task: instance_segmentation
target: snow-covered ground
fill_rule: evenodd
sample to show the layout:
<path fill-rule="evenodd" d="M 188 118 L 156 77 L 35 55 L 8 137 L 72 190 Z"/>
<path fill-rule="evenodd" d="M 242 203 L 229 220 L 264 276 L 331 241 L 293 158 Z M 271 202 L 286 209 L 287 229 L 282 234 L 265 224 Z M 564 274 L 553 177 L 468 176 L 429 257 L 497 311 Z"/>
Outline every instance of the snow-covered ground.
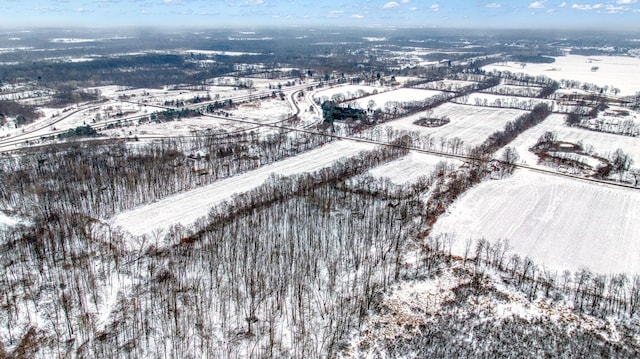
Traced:
<path fill-rule="evenodd" d="M 242 118 L 248 118 L 258 122 L 270 123 L 269 122 L 281 121 L 289 117 L 295 113 L 295 109 L 291 106 L 288 101 L 284 101 L 279 99 L 271 99 L 240 104 L 236 107 L 227 111 L 235 117 Z"/>
<path fill-rule="evenodd" d="M 524 108 L 531 109 L 541 103 L 547 104 L 549 106 L 553 109 L 554 105 L 554 101 L 550 100 L 527 97 L 509 96 L 484 93 L 473 93 L 468 96 L 466 96 L 462 99 L 466 100 L 465 104 L 480 106 L 508 107 L 513 108 Z"/>
<path fill-rule="evenodd" d="M 510 71 L 516 73 L 524 73 L 536 76 L 543 75 L 556 80 L 574 80 L 586 83 L 592 83 L 602 87 L 606 86 L 620 89 L 620 95 L 633 95 L 640 90 L 640 58 L 620 56 L 590 56 L 570 55 L 555 58 L 555 62 L 550 64 L 541 64 L 527 63 L 523 69 L 519 63 L 509 62 L 505 64 L 491 64 L 482 68 L 487 71 Z M 592 67 L 598 67 L 597 71 L 592 71 Z"/>
<path fill-rule="evenodd" d="M 207 86 L 203 89 L 197 90 L 175 89 L 168 88 L 162 89 L 125 89 L 115 86 L 107 86 L 98 88 L 101 92 L 101 95 L 115 101 L 123 97 L 127 97 L 129 102 L 144 103 L 151 105 L 164 105 L 166 101 L 185 102 L 190 101 L 197 97 L 204 100 L 209 95 L 212 101 L 215 100 L 223 101 L 232 97 L 248 95 L 248 90 L 239 90 L 232 87 L 220 86 Z"/>
<path fill-rule="evenodd" d="M 4 227 L 10 227 L 14 226 L 19 223 L 19 220 L 13 217 L 7 216 L 4 212 L 0 211 L 0 230 Z"/>
<path fill-rule="evenodd" d="M 510 85 L 500 84 L 500 85 L 490 88 L 482 92 L 498 94 L 519 96 L 534 97 L 538 96 L 542 91 L 542 87 L 528 86 L 524 86 Z"/>
<path fill-rule="evenodd" d="M 420 88 L 433 90 L 452 91 L 458 91 L 463 88 L 476 84 L 476 82 L 468 81 L 456 80 L 452 80 L 447 79 L 443 80 L 430 82 L 416 86 L 416 88 Z"/>
<path fill-rule="evenodd" d="M 272 123 L 282 121 L 296 112 L 288 96 L 286 101 L 269 98 L 261 100 L 257 98 L 271 94 L 271 90 L 261 89 L 250 92 L 245 89 L 235 90 L 231 87 L 207 86 L 205 90 L 139 89 L 129 89 L 119 86 L 102 86 L 89 89 L 99 91 L 101 96 L 109 100 L 99 104 L 91 103 L 69 106 L 63 109 L 40 108 L 43 116 L 31 124 L 17 128 L 10 122 L 0 128 L 0 138 L 10 142 L 3 146 L 0 140 L 0 149 L 11 150 L 23 145 L 23 143 L 16 144 L 19 135 L 29 140 L 31 144 L 41 143 L 40 137 L 47 137 L 56 131 L 63 131 L 86 125 L 99 129 L 108 121 L 117 125 L 117 128 L 101 130 L 102 133 L 110 137 L 133 136 L 155 136 L 188 135 L 195 131 L 217 130 L 234 131 L 256 127 L 252 125 L 210 118 L 188 119 L 161 124 L 149 123 L 138 125 L 139 118 L 150 115 L 154 112 L 163 111 L 166 106 L 165 102 L 183 101 L 187 104 L 196 97 L 203 99 L 210 95 L 211 100 L 223 101 L 230 98 L 244 100 L 254 97 L 252 102 L 240 104 L 232 109 L 226 110 L 234 117 L 255 122 Z M 303 120 L 300 125 L 307 125 L 317 121 L 317 117 L 301 116 Z M 302 112 L 309 112 L 309 106 L 305 105 Z M 126 119 L 133 116 L 133 120 Z"/>
<path fill-rule="evenodd" d="M 193 118 L 188 118 L 156 124 L 157 123 L 131 124 L 125 123 L 122 127 L 105 130 L 101 130 L 100 132 L 110 137 L 135 136 L 142 138 L 146 136 L 158 137 L 167 136 L 185 136 L 192 135 L 196 132 L 201 133 L 205 133 L 208 131 L 218 131 L 222 129 L 225 131 L 233 132 L 250 128 L 255 126 L 218 118 L 206 117 L 197 117 Z"/>
<path fill-rule="evenodd" d="M 584 266 L 601 273 L 640 273 L 640 242 L 637 237 L 640 232 L 640 222 L 636 219 L 640 210 L 640 191 L 586 182 L 519 169 L 510 177 L 500 180 L 486 181 L 464 193 L 434 225 L 432 235 L 447 233 L 456 234 L 452 252 L 463 256 L 467 239 L 475 240 L 484 238 L 492 242 L 506 239 L 512 252 L 531 257 L 537 264 L 553 270 L 576 270 Z"/>
<path fill-rule="evenodd" d="M 185 50 L 179 51 L 179 53 L 188 55 L 191 54 L 197 54 L 211 56 L 252 56 L 261 55 L 260 53 L 248 52 L 226 51 L 204 50 L 188 49 L 190 50 Z"/>
<path fill-rule="evenodd" d="M 461 161 L 450 159 L 428 154 L 411 151 L 408 155 L 373 168 L 368 173 L 375 177 L 385 177 L 395 184 L 401 185 L 413 183 L 421 176 L 429 175 L 439 163 L 444 162 L 449 166 L 453 166 L 462 165 Z"/>
<path fill-rule="evenodd" d="M 229 199 L 235 194 L 245 192 L 262 184 L 271 174 L 286 175 L 315 171 L 329 166 L 337 160 L 344 158 L 355 156 L 362 151 L 371 150 L 374 146 L 370 144 L 348 141 L 335 141 L 321 147 L 288 159 L 280 161 L 246 173 L 219 181 L 209 185 L 186 192 L 174 195 L 160 201 L 129 211 L 121 213 L 110 220 L 113 225 L 117 226 L 134 235 L 150 234 L 155 230 L 165 230 L 176 224 L 188 226 L 195 222 L 198 218 L 208 215 L 209 210 L 215 205 Z"/>
<path fill-rule="evenodd" d="M 528 112 L 520 110 L 510 109 L 488 108 L 479 107 L 449 103 L 445 103 L 431 111 L 423 112 L 383 124 L 399 130 L 416 131 L 423 135 L 429 135 L 433 138 L 439 138 L 450 139 L 457 137 L 464 141 L 465 145 L 478 145 L 485 141 L 490 134 L 498 130 L 503 129 L 506 122 L 511 121 Z M 451 122 L 443 126 L 430 128 L 413 124 L 414 122 L 423 117 L 442 117 L 445 116 L 449 117 Z"/>
<path fill-rule="evenodd" d="M 405 103 L 415 101 L 422 101 L 434 96 L 443 93 L 439 91 L 409 88 L 401 88 L 396 90 L 381 93 L 353 101 L 359 108 L 366 109 L 369 107 L 369 102 L 374 101 L 373 109 L 384 109 L 387 104 L 391 102 L 396 102 Z"/>
<path fill-rule="evenodd" d="M 517 150 L 522 162 L 532 166 L 537 166 L 537 156 L 529 150 L 546 131 L 551 131 L 557 133 L 557 139 L 561 141 L 576 143 L 581 141 L 585 150 L 604 157 L 608 154 L 613 153 L 619 148 L 629 155 L 635 160 L 633 167 L 640 167 L 640 140 L 639 138 L 593 131 L 586 129 L 575 127 L 569 127 L 564 124 L 565 119 L 565 115 L 559 114 L 552 114 L 541 123 L 525 131 L 512 141 L 509 145 Z M 499 158 L 502 155 L 500 151 L 495 155 Z"/>
<path fill-rule="evenodd" d="M 343 86 L 337 86 L 330 88 L 321 90 L 316 92 L 313 97 L 321 102 L 321 103 L 327 100 L 331 100 L 334 95 L 339 94 L 343 95 L 346 99 L 350 99 L 363 96 L 365 94 L 371 94 L 375 91 L 381 92 L 389 90 L 387 88 L 370 86 L 360 85 L 347 85 Z"/>

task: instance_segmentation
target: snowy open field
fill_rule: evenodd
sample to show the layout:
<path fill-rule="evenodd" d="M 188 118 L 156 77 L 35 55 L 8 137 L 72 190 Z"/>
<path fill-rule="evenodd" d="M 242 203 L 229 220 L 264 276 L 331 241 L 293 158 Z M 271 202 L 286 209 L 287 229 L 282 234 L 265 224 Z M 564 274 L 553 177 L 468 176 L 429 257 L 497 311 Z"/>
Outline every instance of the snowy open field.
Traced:
<path fill-rule="evenodd" d="M 549 106 L 553 109 L 554 105 L 554 100 L 549 100 L 536 98 L 500 95 L 485 93 L 473 93 L 463 98 L 466 99 L 465 104 L 480 106 L 506 107 L 515 108 L 522 108 L 531 109 L 541 103 L 547 104 Z"/>
<path fill-rule="evenodd" d="M 256 101 L 241 104 L 232 109 L 231 109 L 225 111 L 231 113 L 234 117 L 251 119 L 255 121 L 268 123 L 276 121 L 281 121 L 291 116 L 295 113 L 295 109 L 290 105 L 288 101 L 284 101 L 279 99 L 271 99 Z"/>
<path fill-rule="evenodd" d="M 149 136 L 179 136 L 190 135 L 194 132 L 213 131 L 233 132 L 242 130 L 255 129 L 257 125 L 230 120 L 220 117 L 203 116 L 199 117 L 186 118 L 157 124 L 155 123 L 136 124 L 122 128 L 100 131 L 113 137 L 136 135 L 140 137 Z M 235 109 L 226 110 L 232 117 L 263 124 L 270 124 L 280 122 L 290 117 L 294 112 L 288 101 L 283 101 L 279 99 L 270 99 L 240 104 Z M 307 111 L 306 116 L 300 116 L 305 124 L 319 120 Z M 258 131 L 271 131 L 273 128 L 263 127 Z"/>
<path fill-rule="evenodd" d="M 256 126 L 228 120 L 222 118 L 204 117 L 194 117 L 192 118 L 187 118 L 161 123 L 150 123 L 138 124 L 125 122 L 122 127 L 99 131 L 109 137 L 136 136 L 143 138 L 146 136 L 158 137 L 167 136 L 185 136 L 192 135 L 196 132 L 201 133 L 208 131 L 224 131 L 233 132 L 247 129 Z"/>
<path fill-rule="evenodd" d="M 586 83 L 592 83 L 602 87 L 606 86 L 615 87 L 621 90 L 620 95 L 633 95 L 640 90 L 640 58 L 620 56 L 588 56 L 570 55 L 555 58 L 556 62 L 549 64 L 539 64 L 529 63 L 522 69 L 520 63 L 509 62 L 505 65 L 501 64 L 491 64 L 482 68 L 487 71 L 510 71 L 516 73 L 524 73 L 536 76 L 543 75 L 556 80 L 574 80 Z M 597 71 L 590 70 L 595 66 L 599 67 Z"/>
<path fill-rule="evenodd" d="M 387 88 L 370 86 L 358 85 L 347 85 L 345 86 L 337 86 L 330 88 L 321 90 L 317 92 L 313 95 L 314 98 L 319 100 L 321 103 L 327 100 L 331 100 L 332 97 L 337 94 L 342 94 L 346 99 L 350 99 L 363 96 L 365 94 L 370 94 L 376 91 L 380 92 L 387 91 Z"/>
<path fill-rule="evenodd" d="M 490 88 L 482 92 L 498 94 L 503 95 L 510 95 L 530 97 L 535 97 L 539 95 L 542 91 L 542 87 L 528 86 L 524 86 L 510 85 L 500 84 L 500 85 Z"/>
<path fill-rule="evenodd" d="M 195 97 L 204 98 L 208 95 L 215 101 L 216 97 L 221 101 L 228 98 L 248 94 L 247 90 L 234 89 L 233 87 L 219 86 L 207 86 L 201 90 L 172 89 L 168 88 L 160 89 L 143 88 L 139 89 L 126 89 L 116 86 L 105 86 L 96 88 L 100 91 L 102 96 L 113 100 L 117 100 L 122 97 L 128 97 L 130 101 L 137 102 L 141 102 L 158 105 L 162 105 L 167 101 L 187 101 L 191 100 Z"/>
<path fill-rule="evenodd" d="M 468 81 L 457 80 L 453 80 L 445 79 L 446 80 L 434 81 L 430 82 L 416 86 L 416 88 L 435 90 L 448 91 L 458 91 L 463 88 L 477 84 L 476 82 Z"/>
<path fill-rule="evenodd" d="M 512 141 L 509 145 L 517 150 L 520 156 L 521 161 L 526 163 L 527 165 L 536 166 L 537 156 L 528 150 L 537 142 L 538 138 L 547 131 L 552 131 L 557 133 L 558 140 L 575 143 L 581 140 L 585 149 L 592 148 L 593 154 L 597 154 L 601 156 L 605 156 L 619 148 L 629 155 L 635 160 L 633 167 L 640 168 L 640 140 L 639 138 L 593 131 L 586 129 L 566 126 L 564 123 L 565 119 L 565 115 L 559 114 L 552 114 L 541 123 L 520 134 L 516 139 Z M 496 155 L 499 159 L 500 154 L 501 155 L 499 151 Z"/>
<path fill-rule="evenodd" d="M 482 143 L 493 132 L 503 129 L 506 122 L 511 121 L 524 114 L 528 113 L 528 111 L 510 109 L 488 108 L 479 107 L 450 103 L 446 103 L 437 107 L 431 112 L 423 112 L 393 121 L 383 124 L 399 130 L 417 131 L 422 135 L 429 135 L 432 137 L 450 139 L 456 137 L 460 138 L 467 145 L 477 145 Z M 412 124 L 422 117 L 442 117 L 447 115 L 452 121 L 444 126 L 431 128 Z"/>
<path fill-rule="evenodd" d="M 375 177 L 380 177 L 387 178 L 395 184 L 402 185 L 414 183 L 421 176 L 427 176 L 434 170 L 439 163 L 443 162 L 450 166 L 457 166 L 462 164 L 460 160 L 448 159 L 428 154 L 411 151 L 409 154 L 400 158 L 371 169 L 368 173 Z"/>
<path fill-rule="evenodd" d="M 134 235 L 148 234 L 157 229 L 166 230 L 171 226 L 177 224 L 188 226 L 201 217 L 208 215 L 209 210 L 215 205 L 230 198 L 235 194 L 245 192 L 262 184 L 271 174 L 286 175 L 315 171 L 329 166 L 337 160 L 354 156 L 362 151 L 371 150 L 374 146 L 370 144 L 348 141 L 335 141 L 321 147 L 288 159 L 280 161 L 246 173 L 219 181 L 207 186 L 171 196 L 160 201 L 129 211 L 121 213 L 110 220 L 113 225 L 120 227 Z"/>
<path fill-rule="evenodd" d="M 640 212 L 640 191 L 584 182 L 525 170 L 516 170 L 513 176 L 502 180 L 486 181 L 464 193 L 434 225 L 432 235 L 443 233 L 454 233 L 456 239 L 453 246 L 454 254 L 463 255 L 466 240 L 484 238 L 492 242 L 502 239 L 508 240 L 510 249 L 522 257 L 529 256 L 539 265 L 555 270 L 575 270 L 585 266 L 597 272 L 608 273 L 640 273 L 640 242 L 638 236 L 640 225 L 636 215 Z"/>
<path fill-rule="evenodd" d="M 357 104 L 357 107 L 364 109 L 369 107 L 369 102 L 373 100 L 375 102 L 374 109 L 384 109 L 387 104 L 391 102 L 398 102 L 405 103 L 415 101 L 422 101 L 434 96 L 443 93 L 439 91 L 409 88 L 402 88 L 386 92 L 385 92 L 370 96 L 364 97 L 364 98 L 352 101 L 352 102 Z"/>

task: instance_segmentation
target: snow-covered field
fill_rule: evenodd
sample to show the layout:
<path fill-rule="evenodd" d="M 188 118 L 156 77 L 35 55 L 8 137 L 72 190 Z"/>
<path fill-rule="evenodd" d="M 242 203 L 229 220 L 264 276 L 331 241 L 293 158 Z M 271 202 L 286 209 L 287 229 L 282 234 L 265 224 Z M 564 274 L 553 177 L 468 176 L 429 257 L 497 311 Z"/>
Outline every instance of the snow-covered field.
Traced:
<path fill-rule="evenodd" d="M 419 177 L 429 175 L 439 163 L 443 162 L 450 166 L 457 166 L 462 164 L 462 162 L 454 159 L 446 159 L 441 157 L 428 154 L 411 151 L 408 155 L 371 169 L 368 173 L 375 177 L 382 177 L 387 178 L 395 184 L 401 185 L 414 183 Z"/>
<path fill-rule="evenodd" d="M 235 194 L 245 192 L 262 184 L 271 174 L 286 175 L 315 171 L 329 166 L 338 159 L 352 157 L 363 151 L 374 149 L 373 145 L 364 143 L 347 141 L 335 141 L 321 147 L 294 157 L 265 166 L 259 169 L 213 183 L 213 184 L 175 195 L 154 203 L 129 211 L 121 213 L 110 220 L 113 225 L 117 226 L 134 235 L 151 234 L 155 229 L 165 230 L 176 224 L 187 226 L 195 222 L 198 218 L 208 215 L 209 210 L 215 205 L 229 199 Z"/>
<path fill-rule="evenodd" d="M 225 111 L 230 113 L 235 117 L 251 119 L 255 121 L 268 123 L 277 121 L 281 121 L 289 117 L 295 113 L 295 109 L 290 106 L 289 102 L 278 99 L 267 99 L 269 100 L 256 101 L 241 104 L 231 110 Z"/>
<path fill-rule="evenodd" d="M 100 132 L 110 137 L 135 136 L 142 138 L 146 136 L 158 137 L 167 136 L 184 136 L 193 135 L 194 132 L 203 133 L 209 131 L 217 131 L 222 130 L 232 132 L 247 129 L 254 126 L 228 120 L 222 118 L 202 117 L 195 117 L 160 123 L 129 124 L 125 123 L 122 127 L 104 130 Z"/>
<path fill-rule="evenodd" d="M 383 124 L 399 130 L 416 131 L 423 135 L 429 135 L 432 137 L 450 139 L 456 137 L 460 138 L 467 145 L 477 145 L 482 143 L 489 135 L 497 130 L 503 129 L 506 122 L 511 121 L 528 112 L 520 110 L 510 109 L 488 108 L 479 107 L 449 103 L 437 107 L 431 112 L 423 112 Z M 422 117 L 442 117 L 447 115 L 452 121 L 444 126 L 431 128 L 412 124 Z"/>
<path fill-rule="evenodd" d="M 640 210 L 640 191 L 584 182 L 525 170 L 516 170 L 513 176 L 502 180 L 485 181 L 462 195 L 435 224 L 431 235 L 454 233 L 456 239 L 453 246 L 453 252 L 460 255 L 464 254 L 466 240 L 484 238 L 492 242 L 508 240 L 509 248 L 522 257 L 529 256 L 539 265 L 552 270 L 576 270 L 584 266 L 601 273 L 640 273 L 640 242 L 637 237 L 640 232 L 640 222 L 636 219 Z"/>
<path fill-rule="evenodd" d="M 444 80 L 429 82 L 415 87 L 417 88 L 428 89 L 432 90 L 451 91 L 458 91 L 463 88 L 476 84 L 476 82 L 469 81 L 453 80 L 446 79 Z"/>
<path fill-rule="evenodd" d="M 537 156 L 528 150 L 537 142 L 538 138 L 547 131 L 552 131 L 556 133 L 558 140 L 575 143 L 582 142 L 583 146 L 586 150 L 591 150 L 593 154 L 597 154 L 603 156 L 614 152 L 619 148 L 632 157 L 636 163 L 631 167 L 640 167 L 640 140 L 639 138 L 593 131 L 586 129 L 566 126 L 564 123 L 565 119 L 565 115 L 559 114 L 552 114 L 541 123 L 520 134 L 516 139 L 512 141 L 509 145 L 517 150 L 520 156 L 521 161 L 531 166 L 536 166 Z M 497 152 L 496 157 L 502 155 Z"/>
<path fill-rule="evenodd" d="M 510 96 L 500 95 L 485 93 L 473 93 L 463 98 L 466 100 L 465 104 L 480 106 L 508 107 L 513 108 L 522 108 L 531 109 L 541 103 L 547 104 L 549 106 L 553 109 L 554 101 L 550 100 L 526 97 Z"/>
<path fill-rule="evenodd" d="M 377 94 L 353 101 L 360 108 L 365 109 L 369 107 L 369 102 L 374 100 L 375 104 L 372 109 L 384 109 L 387 104 L 391 102 L 396 102 L 405 103 L 415 101 L 421 101 L 442 93 L 441 91 L 408 88 L 401 88 L 399 89 Z"/>
<path fill-rule="evenodd" d="M 487 71 L 510 71 L 516 73 L 524 73 L 536 76 L 543 75 L 556 80 L 574 80 L 586 83 L 592 83 L 602 87 L 606 86 L 620 89 L 620 95 L 633 95 L 640 90 L 640 58 L 620 56 L 588 56 L 570 55 L 555 58 L 556 62 L 549 64 L 537 64 L 529 63 L 522 69 L 519 63 L 509 62 L 505 64 L 491 64 L 482 68 Z M 592 71 L 592 67 L 598 67 L 598 71 Z"/>
<path fill-rule="evenodd" d="M 640 111 L 630 109 L 618 106 L 611 106 L 606 110 L 599 113 L 597 118 L 589 121 L 589 127 L 593 129 L 601 128 L 607 131 L 615 133 L 621 133 L 634 134 L 638 135 L 640 124 Z"/>
<path fill-rule="evenodd" d="M 207 86 L 203 89 L 197 90 L 177 89 L 173 89 L 169 87 L 162 89 L 141 88 L 135 89 L 128 89 L 117 86 L 103 86 L 92 89 L 100 90 L 102 96 L 115 101 L 124 98 L 128 98 L 128 101 L 139 103 L 146 103 L 152 105 L 163 105 L 167 101 L 188 101 L 192 100 L 196 97 L 203 99 L 208 96 L 213 100 L 217 100 L 221 101 L 233 97 L 247 95 L 249 94 L 248 90 L 238 89 L 234 90 L 234 87 L 218 86 Z"/>
<path fill-rule="evenodd" d="M 542 87 L 526 86 L 521 86 L 500 84 L 500 85 L 491 88 L 484 91 L 483 92 L 505 95 L 509 95 L 531 97 L 535 97 L 539 95 L 542 91 Z"/>
<path fill-rule="evenodd" d="M 347 85 L 345 86 L 338 86 L 322 90 L 315 93 L 313 97 L 321 102 L 321 103 L 327 100 L 331 100 L 334 95 L 339 94 L 343 95 L 347 99 L 351 99 L 362 96 L 366 94 L 370 94 L 376 91 L 380 92 L 387 91 L 388 89 L 379 87 L 359 85 Z"/>
<path fill-rule="evenodd" d="M 142 138 L 146 136 L 180 136 L 191 135 L 195 132 L 202 133 L 206 131 L 213 131 L 232 132 L 257 128 L 255 124 L 240 122 L 226 119 L 222 116 L 216 117 L 206 116 L 187 118 L 157 124 L 155 123 L 135 124 L 121 128 L 100 131 L 113 137 L 137 135 Z M 280 122 L 290 117 L 294 112 L 288 101 L 283 101 L 278 98 L 242 104 L 232 110 L 226 110 L 232 117 L 263 124 L 270 124 Z M 307 112 L 306 116 L 301 116 L 305 124 L 312 122 L 318 118 L 307 118 L 314 115 Z M 268 127 L 259 129 L 267 132 L 274 130 Z"/>

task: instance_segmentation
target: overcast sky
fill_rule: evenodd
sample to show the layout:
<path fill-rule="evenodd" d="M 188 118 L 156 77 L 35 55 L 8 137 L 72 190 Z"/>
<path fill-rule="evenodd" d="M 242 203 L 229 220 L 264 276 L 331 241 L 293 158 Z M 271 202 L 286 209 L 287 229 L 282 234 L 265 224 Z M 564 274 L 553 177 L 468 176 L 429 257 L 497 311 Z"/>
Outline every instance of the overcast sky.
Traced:
<path fill-rule="evenodd" d="M 0 0 L 0 27 L 69 26 L 124 26 L 217 27 L 235 26 L 242 28 L 279 25 L 314 26 L 326 25 L 456 27 L 519 28 L 563 28 L 640 30 L 640 3 L 636 0 L 603 0 L 599 1 L 581 0 L 577 2 L 550 0 L 531 1 L 513 0 L 482 1 L 476 0 L 451 0 L 435 1 L 413 0 L 380 1 L 376 0 L 314 0 L 80 0 Z"/>

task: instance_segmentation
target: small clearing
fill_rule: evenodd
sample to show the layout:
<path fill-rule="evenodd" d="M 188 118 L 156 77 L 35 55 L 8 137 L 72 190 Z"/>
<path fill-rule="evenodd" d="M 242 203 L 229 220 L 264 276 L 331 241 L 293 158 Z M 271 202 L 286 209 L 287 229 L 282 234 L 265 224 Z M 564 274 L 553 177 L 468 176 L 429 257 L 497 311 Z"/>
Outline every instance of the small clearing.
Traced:
<path fill-rule="evenodd" d="M 369 174 L 375 177 L 385 177 L 395 184 L 401 185 L 414 183 L 420 176 L 428 176 L 440 163 L 444 163 L 448 166 L 458 166 L 462 164 L 460 160 L 448 159 L 433 155 L 412 151 L 407 155 L 369 170 Z"/>

